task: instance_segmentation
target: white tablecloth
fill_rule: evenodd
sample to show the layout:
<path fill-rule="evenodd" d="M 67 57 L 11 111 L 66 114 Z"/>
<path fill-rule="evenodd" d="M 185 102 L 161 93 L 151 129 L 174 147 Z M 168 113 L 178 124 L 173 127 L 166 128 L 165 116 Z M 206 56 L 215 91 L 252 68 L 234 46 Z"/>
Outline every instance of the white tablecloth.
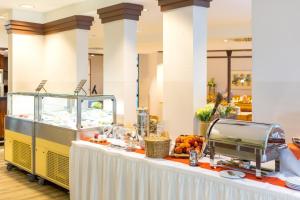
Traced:
<path fill-rule="evenodd" d="M 71 200 L 197 200 L 293 200 L 300 199 L 300 192 L 281 187 L 276 186 L 247 179 L 233 180 L 225 179 L 220 177 L 217 172 L 197 167 L 191 167 L 187 165 L 167 160 L 146 158 L 143 154 L 132 153 L 82 141 L 75 141 L 72 145 L 71 150 L 70 173 L 70 190 Z"/>

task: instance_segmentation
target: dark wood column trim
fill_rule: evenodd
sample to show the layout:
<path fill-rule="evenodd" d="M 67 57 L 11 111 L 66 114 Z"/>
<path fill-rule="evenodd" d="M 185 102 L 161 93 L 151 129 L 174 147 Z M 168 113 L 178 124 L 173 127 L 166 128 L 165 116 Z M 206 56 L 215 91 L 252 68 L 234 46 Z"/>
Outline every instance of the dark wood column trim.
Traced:
<path fill-rule="evenodd" d="M 119 4 L 118 4 L 103 8 L 97 10 L 97 12 L 102 23 L 106 23 L 118 20 L 127 19 L 134 20 L 138 21 L 140 16 L 143 9 L 143 5 L 128 3 L 121 3 Z"/>
<path fill-rule="evenodd" d="M 10 20 L 8 24 L 5 25 L 5 27 L 7 31 L 8 34 L 12 33 L 25 34 L 39 35 L 43 35 L 44 34 L 43 29 L 43 25 L 38 23 L 34 23 L 22 21 L 14 20 Z"/>
<path fill-rule="evenodd" d="M 76 29 L 90 30 L 90 28 L 94 19 L 95 18 L 88 16 L 77 15 L 73 16 L 58 20 L 44 24 L 44 31 L 45 35 L 55 33 L 69 30 Z"/>
<path fill-rule="evenodd" d="M 210 2 L 213 0 L 158 0 L 158 5 L 161 7 L 161 11 L 166 11 L 183 7 L 192 6 L 197 6 L 209 8 L 210 6 Z"/>
<path fill-rule="evenodd" d="M 23 21 L 11 20 L 9 22 L 5 27 L 8 33 L 8 34 L 13 33 L 22 34 L 43 35 L 47 35 L 49 34 L 61 32 L 69 30 L 76 29 L 90 30 L 90 28 L 94 19 L 93 17 L 77 15 L 69 17 L 44 24 L 43 24 L 27 22 Z"/>

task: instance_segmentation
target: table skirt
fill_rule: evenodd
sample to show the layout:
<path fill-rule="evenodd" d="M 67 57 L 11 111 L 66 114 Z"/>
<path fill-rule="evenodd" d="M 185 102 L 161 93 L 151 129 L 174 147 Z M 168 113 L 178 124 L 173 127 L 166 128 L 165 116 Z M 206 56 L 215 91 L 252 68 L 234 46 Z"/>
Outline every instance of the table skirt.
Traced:
<path fill-rule="evenodd" d="M 72 145 L 71 150 L 70 173 L 70 190 L 71 200 L 196 200 L 293 200 L 300 199 L 300 192 L 281 187 L 246 179 L 234 180 L 225 179 L 220 177 L 217 172 L 197 167 L 193 167 L 167 160 L 146 158 L 145 155 L 118 150 L 99 145 L 81 141 L 75 141 Z"/>

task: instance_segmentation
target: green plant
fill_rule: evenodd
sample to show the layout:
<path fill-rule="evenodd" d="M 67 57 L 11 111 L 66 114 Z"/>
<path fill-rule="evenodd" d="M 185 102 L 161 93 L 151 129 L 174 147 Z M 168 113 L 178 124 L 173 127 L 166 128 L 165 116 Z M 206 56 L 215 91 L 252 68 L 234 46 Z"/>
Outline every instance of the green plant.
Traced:
<path fill-rule="evenodd" d="M 97 109 L 102 109 L 102 105 L 101 102 L 93 102 L 91 105 L 92 108 Z"/>
<path fill-rule="evenodd" d="M 197 119 L 199 119 L 201 121 L 205 122 L 209 122 L 211 118 L 212 113 L 214 108 L 214 104 L 207 104 L 206 106 L 197 110 L 196 115 Z"/>
<path fill-rule="evenodd" d="M 211 78 L 208 82 L 207 86 L 208 84 L 208 87 L 216 87 L 215 79 L 213 78 Z"/>
<path fill-rule="evenodd" d="M 231 115 L 229 114 L 233 114 L 235 110 L 235 107 L 234 106 L 229 104 L 230 105 L 225 106 L 221 105 L 219 106 L 218 111 L 220 118 L 227 118 Z"/>

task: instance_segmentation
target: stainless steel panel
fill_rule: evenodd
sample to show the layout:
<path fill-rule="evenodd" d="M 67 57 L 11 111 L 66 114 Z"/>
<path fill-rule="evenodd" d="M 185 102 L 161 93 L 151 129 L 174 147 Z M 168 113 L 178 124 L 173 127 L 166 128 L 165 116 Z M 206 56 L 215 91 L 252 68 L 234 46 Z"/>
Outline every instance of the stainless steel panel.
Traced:
<path fill-rule="evenodd" d="M 61 144 L 69 146 L 71 146 L 72 141 L 76 140 L 77 131 L 72 129 L 65 128 L 51 125 L 38 122 L 37 122 L 35 126 L 36 136 L 37 138 L 41 138 L 47 140 Z"/>
<path fill-rule="evenodd" d="M 33 136 L 34 136 L 34 122 L 29 120 L 21 119 L 13 117 L 7 116 L 6 115 L 5 122 L 5 128 L 12 131 L 24 134 L 24 135 Z"/>

